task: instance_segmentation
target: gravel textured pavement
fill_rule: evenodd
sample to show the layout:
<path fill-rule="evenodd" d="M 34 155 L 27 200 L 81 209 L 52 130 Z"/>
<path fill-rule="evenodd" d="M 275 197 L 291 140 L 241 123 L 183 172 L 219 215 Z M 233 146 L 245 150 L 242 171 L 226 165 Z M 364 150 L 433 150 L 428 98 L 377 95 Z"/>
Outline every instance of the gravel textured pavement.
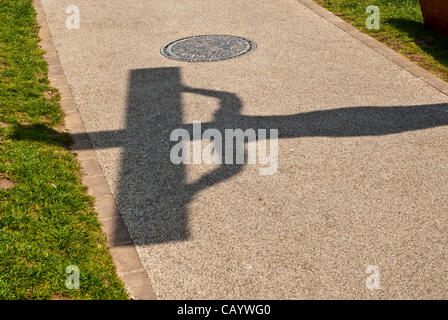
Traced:
<path fill-rule="evenodd" d="M 96 150 L 98 158 L 158 298 L 162 299 L 263 298 L 269 299 L 358 298 L 448 298 L 448 97 L 361 43 L 294 0 L 245 0 L 208 1 L 142 0 L 42 0 L 54 41 L 75 100 Z M 259 175 L 260 165 L 175 165 L 170 162 L 170 132 L 177 128 L 191 128 L 192 121 L 200 121 L 208 128 L 262 128 L 279 130 L 278 173 L 268 176 Z M 258 49 L 247 55 L 223 62 L 191 63 L 170 60 L 160 55 L 160 47 L 182 37 L 204 34 L 231 34 L 255 41 Z M 371 265 L 380 267 L 380 290 L 366 289 L 366 268 Z M 80 30 L 68 30 L 65 25 L 69 4 L 80 8 Z"/>

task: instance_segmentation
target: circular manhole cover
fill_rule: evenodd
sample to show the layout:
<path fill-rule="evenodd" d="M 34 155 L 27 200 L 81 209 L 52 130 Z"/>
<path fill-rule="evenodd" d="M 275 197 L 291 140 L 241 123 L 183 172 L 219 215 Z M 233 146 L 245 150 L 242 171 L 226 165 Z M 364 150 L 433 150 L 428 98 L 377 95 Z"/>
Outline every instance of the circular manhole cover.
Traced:
<path fill-rule="evenodd" d="M 254 42 L 240 37 L 227 35 L 204 35 L 185 38 L 169 43 L 161 49 L 161 53 L 168 58 L 177 60 L 193 62 L 218 61 L 237 57 L 255 50 L 256 46 Z"/>

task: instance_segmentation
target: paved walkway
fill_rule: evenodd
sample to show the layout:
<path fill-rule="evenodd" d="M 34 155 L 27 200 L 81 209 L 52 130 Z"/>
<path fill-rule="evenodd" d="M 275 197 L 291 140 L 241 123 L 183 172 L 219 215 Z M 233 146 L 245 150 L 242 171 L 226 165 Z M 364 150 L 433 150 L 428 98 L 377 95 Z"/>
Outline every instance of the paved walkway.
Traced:
<path fill-rule="evenodd" d="M 448 98 L 444 95 L 331 24 L 295 0 L 235 0 L 217 1 L 195 0 L 43 0 L 50 28 L 76 102 L 95 146 L 98 157 L 158 298 L 448 298 L 448 154 Z M 240 127 L 279 128 L 279 171 L 273 176 L 259 176 L 260 165 L 230 166 L 195 165 L 175 166 L 169 160 L 171 130 L 190 125 L 195 119 L 220 129 Z M 233 60 L 210 63 L 184 63 L 165 59 L 159 52 L 163 45 L 179 38 L 202 34 L 233 34 L 254 40 L 259 47 L 253 53 Z M 365 288 L 366 268 L 369 264 L 380 267 L 381 290 L 371 291 Z M 78 5 L 81 14 L 81 30 L 67 30 L 65 7 Z"/>

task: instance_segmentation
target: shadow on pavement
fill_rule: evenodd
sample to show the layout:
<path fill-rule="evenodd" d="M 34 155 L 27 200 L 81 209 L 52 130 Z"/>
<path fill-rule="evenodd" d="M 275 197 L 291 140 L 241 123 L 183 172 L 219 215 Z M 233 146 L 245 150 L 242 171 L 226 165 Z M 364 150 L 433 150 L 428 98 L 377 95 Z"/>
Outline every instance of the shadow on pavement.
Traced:
<path fill-rule="evenodd" d="M 193 196 L 208 187 L 228 179 L 242 171 L 243 165 L 222 165 L 192 183 L 187 183 L 185 165 L 173 165 L 170 160 L 171 149 L 177 142 L 170 142 L 170 134 L 175 129 L 183 128 L 189 131 L 192 137 L 192 124 L 183 124 L 183 109 L 181 95 L 187 92 L 218 99 L 220 106 L 212 122 L 202 123 L 202 131 L 213 127 L 223 133 L 225 129 L 279 129 L 279 138 L 316 137 L 320 136 L 336 137 L 378 136 L 448 125 L 448 104 L 384 107 L 350 107 L 301 113 L 285 116 L 246 116 L 241 114 L 242 106 L 241 100 L 233 93 L 185 87 L 181 84 L 180 68 L 167 68 L 141 69 L 131 71 L 128 90 L 127 113 L 127 121 L 125 130 L 88 133 L 96 149 L 118 147 L 123 149 L 119 188 L 116 199 L 136 244 L 150 244 L 184 240 L 189 239 L 187 207 Z"/>

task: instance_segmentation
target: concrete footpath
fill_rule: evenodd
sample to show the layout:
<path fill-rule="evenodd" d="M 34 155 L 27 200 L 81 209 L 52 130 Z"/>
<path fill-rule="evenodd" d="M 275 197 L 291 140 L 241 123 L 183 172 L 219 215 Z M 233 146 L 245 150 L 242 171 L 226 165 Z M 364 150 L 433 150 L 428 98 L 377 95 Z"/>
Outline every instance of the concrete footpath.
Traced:
<path fill-rule="evenodd" d="M 323 18 L 296 0 L 233 0 L 217 1 L 195 0 L 41 0 L 58 54 L 78 109 L 96 152 L 97 157 L 158 299 L 207 299 L 448 298 L 448 97 L 417 77 Z M 279 129 L 278 172 L 267 177 L 259 174 L 260 165 L 174 165 L 170 160 L 170 134 L 175 128 L 189 128 L 194 121 L 200 121 L 210 128 Z M 230 34 L 253 40 L 258 46 L 253 53 L 231 60 L 209 63 L 187 63 L 167 59 L 159 53 L 163 45 L 184 37 L 204 34 Z M 80 11 L 80 30 L 66 29 L 66 7 L 76 5 Z"/>

